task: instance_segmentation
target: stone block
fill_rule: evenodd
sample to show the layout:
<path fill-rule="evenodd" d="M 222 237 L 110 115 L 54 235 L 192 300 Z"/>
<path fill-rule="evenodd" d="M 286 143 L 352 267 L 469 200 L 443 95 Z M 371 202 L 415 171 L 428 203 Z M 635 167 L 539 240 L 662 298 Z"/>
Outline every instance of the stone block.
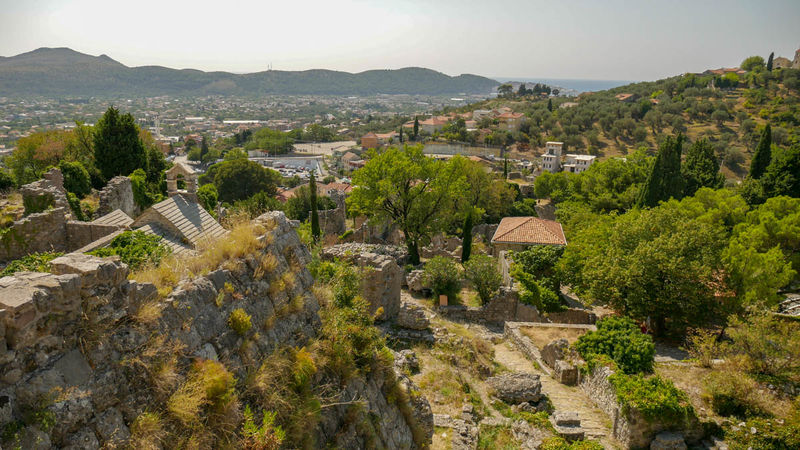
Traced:
<path fill-rule="evenodd" d="M 486 382 L 494 391 L 496 396 L 501 400 L 509 404 L 514 405 L 525 402 L 538 402 L 541 397 L 541 383 L 539 375 L 523 372 L 512 372 L 493 377 L 488 378 Z"/>
<path fill-rule="evenodd" d="M 423 330 L 429 328 L 430 324 L 430 321 L 426 315 L 424 307 L 408 302 L 402 302 L 395 322 L 397 326 L 415 330 Z"/>
<path fill-rule="evenodd" d="M 551 376 L 557 381 L 563 384 L 572 386 L 577 385 L 579 378 L 579 369 L 575 366 L 563 360 L 557 360 Z"/>
<path fill-rule="evenodd" d="M 565 339 L 557 339 L 544 346 L 541 350 L 541 356 L 544 362 L 551 368 L 555 368 L 557 360 L 563 360 L 569 345 L 568 341 Z"/>
<path fill-rule="evenodd" d="M 683 434 L 672 432 L 663 432 L 656 435 L 650 446 L 650 450 L 686 450 L 687 448 Z"/>

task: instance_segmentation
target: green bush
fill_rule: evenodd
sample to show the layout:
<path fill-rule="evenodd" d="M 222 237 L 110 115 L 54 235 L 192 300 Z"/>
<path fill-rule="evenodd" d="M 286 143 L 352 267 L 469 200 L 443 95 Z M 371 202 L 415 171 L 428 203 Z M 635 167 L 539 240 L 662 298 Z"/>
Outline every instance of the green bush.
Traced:
<path fill-rule="evenodd" d="M 483 304 L 489 301 L 498 291 L 502 283 L 502 276 L 498 270 L 497 263 L 492 257 L 485 255 L 475 255 L 463 265 L 466 279 L 470 281 L 474 288 L 477 292 Z"/>
<path fill-rule="evenodd" d="M 775 420 L 760 418 L 755 418 L 745 422 L 744 426 L 731 429 L 725 433 L 725 439 L 731 450 L 746 450 L 750 449 L 769 450 L 788 450 L 800 448 L 800 424 L 796 423 L 781 423 Z M 754 433 L 750 430 L 754 428 L 757 431 Z"/>
<path fill-rule="evenodd" d="M 161 195 L 149 186 L 147 180 L 145 171 L 141 169 L 136 169 L 130 176 L 135 203 L 142 209 L 146 209 L 161 199 Z"/>
<path fill-rule="evenodd" d="M 144 233 L 140 231 L 125 231 L 116 237 L 110 242 L 108 247 L 100 248 L 88 253 L 95 256 L 104 257 L 118 255 L 121 261 L 128 265 L 131 270 L 136 270 L 147 264 L 157 266 L 164 257 L 171 253 L 171 249 L 163 243 L 161 237 Z"/>
<path fill-rule="evenodd" d="M 269 193 L 261 191 L 255 194 L 248 199 L 236 201 L 232 206 L 232 210 L 246 213 L 251 218 L 255 218 L 269 211 L 282 210 L 283 206 L 280 201 L 274 198 Z M 207 187 L 212 185 L 203 185 Z"/>
<path fill-rule="evenodd" d="M 244 411 L 244 422 L 242 431 L 243 439 L 243 448 L 250 449 L 261 449 L 266 450 L 279 449 L 285 438 L 285 433 L 283 429 L 275 424 L 276 413 L 265 411 L 260 426 L 255 422 L 253 413 L 247 404 Z"/>
<path fill-rule="evenodd" d="M 361 278 L 360 274 L 356 268 L 349 264 L 343 263 L 338 263 L 335 271 L 335 275 L 332 280 L 332 288 L 334 304 L 339 307 L 344 307 L 351 306 L 353 301 L 361 292 Z"/>
<path fill-rule="evenodd" d="M 67 199 L 69 207 L 76 219 L 80 221 L 86 221 L 86 217 L 82 209 L 81 202 L 75 194 L 71 192 L 67 192 Z"/>
<path fill-rule="evenodd" d="M 757 389 L 757 383 L 744 373 L 731 371 L 713 372 L 704 380 L 705 389 L 704 396 L 710 403 L 714 411 L 721 416 L 735 416 L 739 418 L 745 418 L 753 416 L 768 416 L 762 405 L 762 401 Z"/>
<path fill-rule="evenodd" d="M 564 247 L 556 246 L 543 245 L 541 246 L 533 246 L 523 251 L 513 252 L 509 255 L 513 262 L 514 269 L 532 275 L 539 284 L 555 293 L 560 292 L 561 281 L 556 266 L 564 252 Z"/>
<path fill-rule="evenodd" d="M 83 198 L 90 193 L 92 188 L 90 176 L 87 170 L 80 162 L 74 161 L 68 161 L 62 160 L 58 166 L 62 173 L 63 177 L 63 184 L 66 191 L 75 195 L 79 198 Z"/>
<path fill-rule="evenodd" d="M 558 436 L 552 436 L 544 440 L 539 448 L 541 450 L 601 450 L 605 448 L 599 443 L 595 441 L 581 441 L 569 442 Z"/>
<path fill-rule="evenodd" d="M 215 185 L 211 184 L 207 184 L 200 187 L 197 191 L 198 202 L 211 214 L 216 217 L 216 209 L 218 200 L 218 196 L 217 191 Z"/>
<path fill-rule="evenodd" d="M 44 212 L 55 205 L 55 198 L 50 194 L 22 198 L 25 212 L 26 215 Z"/>
<path fill-rule="evenodd" d="M 15 184 L 13 177 L 10 172 L 4 169 L 0 169 L 0 191 L 3 191 L 12 188 Z"/>
<path fill-rule="evenodd" d="M 558 294 L 549 289 L 536 280 L 535 276 L 516 268 L 513 272 L 514 278 L 518 281 L 522 288 L 520 292 L 520 300 L 522 303 L 534 306 L 541 311 L 548 312 L 556 312 L 565 309 Z"/>
<path fill-rule="evenodd" d="M 251 317 L 245 310 L 241 308 L 237 308 L 231 312 L 228 318 L 228 324 L 237 334 L 241 336 L 245 336 L 252 326 Z"/>
<path fill-rule="evenodd" d="M 617 393 L 617 399 L 626 413 L 631 407 L 641 412 L 645 419 L 649 421 L 659 421 L 670 424 L 680 424 L 684 422 L 695 414 L 686 394 L 675 387 L 671 381 L 662 379 L 658 376 L 630 375 L 615 373 L 608 378 Z"/>
<path fill-rule="evenodd" d="M 442 295 L 446 295 L 451 299 L 455 299 L 460 289 L 460 274 L 457 265 L 453 259 L 442 256 L 436 256 L 427 261 L 424 267 L 423 276 L 424 283 L 430 287 L 435 297 Z"/>
<path fill-rule="evenodd" d="M 49 272 L 50 268 L 50 261 L 58 257 L 63 255 L 63 253 L 55 252 L 44 252 L 42 253 L 33 253 L 16 260 L 11 261 L 0 274 L 0 277 L 10 276 L 17 272 L 23 271 L 40 272 Z"/>
<path fill-rule="evenodd" d="M 634 321 L 626 317 L 609 316 L 597 322 L 597 331 L 591 331 L 582 336 L 575 342 L 574 347 L 583 358 L 590 364 L 596 355 L 604 355 L 611 358 L 625 374 L 632 374 L 642 372 L 651 372 L 655 353 L 655 348 L 651 336 L 642 333 Z"/>

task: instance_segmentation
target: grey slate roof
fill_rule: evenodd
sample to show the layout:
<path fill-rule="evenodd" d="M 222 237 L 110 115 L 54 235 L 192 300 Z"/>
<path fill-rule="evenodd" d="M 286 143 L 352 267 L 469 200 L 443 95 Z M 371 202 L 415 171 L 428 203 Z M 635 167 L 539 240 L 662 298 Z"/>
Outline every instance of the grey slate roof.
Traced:
<path fill-rule="evenodd" d="M 183 243 L 171 233 L 168 232 L 156 224 L 154 223 L 149 223 L 136 230 L 148 234 L 160 236 L 162 239 L 162 243 L 166 245 L 171 249 L 173 254 L 178 254 L 186 252 L 191 252 L 193 249 L 188 245 Z"/>
<path fill-rule="evenodd" d="M 134 220 L 120 209 L 115 209 L 115 210 L 99 218 L 92 221 L 92 223 L 106 225 L 114 225 L 123 227 L 127 227 L 133 224 Z"/>
<path fill-rule="evenodd" d="M 173 234 L 176 242 L 182 245 L 188 244 L 194 248 L 202 238 L 209 238 L 214 239 L 224 236 L 227 232 L 201 205 L 181 195 L 175 195 L 152 206 L 133 222 L 132 228 L 141 228 L 149 224 L 158 224 L 162 232 Z M 162 234 L 153 232 L 161 236 Z"/>

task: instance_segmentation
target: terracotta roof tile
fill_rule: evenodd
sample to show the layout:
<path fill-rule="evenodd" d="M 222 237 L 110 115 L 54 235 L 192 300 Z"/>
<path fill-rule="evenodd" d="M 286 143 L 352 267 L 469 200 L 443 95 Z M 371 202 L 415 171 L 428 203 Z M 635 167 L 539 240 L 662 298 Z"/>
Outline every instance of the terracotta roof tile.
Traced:
<path fill-rule="evenodd" d="M 502 219 L 492 239 L 492 242 L 528 244 L 561 245 L 566 245 L 567 243 L 560 223 L 553 221 L 541 219 L 534 217 L 507 217 Z"/>

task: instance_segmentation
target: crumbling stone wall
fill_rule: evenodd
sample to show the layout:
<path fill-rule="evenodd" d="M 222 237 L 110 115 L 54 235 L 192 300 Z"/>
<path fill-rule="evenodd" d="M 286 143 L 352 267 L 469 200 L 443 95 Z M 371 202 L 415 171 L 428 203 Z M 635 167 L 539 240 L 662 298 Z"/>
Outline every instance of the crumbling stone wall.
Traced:
<path fill-rule="evenodd" d="M 544 322 L 544 319 L 535 307 L 520 302 L 518 293 L 510 288 L 501 287 L 500 292 L 486 304 L 480 307 L 469 307 L 458 305 L 438 306 L 439 312 L 450 319 L 469 322 L 501 324 L 508 321 L 529 322 Z"/>
<path fill-rule="evenodd" d="M 63 251 L 67 248 L 66 215 L 66 209 L 61 207 L 39 213 L 31 214 L 13 223 L 10 227 L 6 229 L 0 237 L 0 262 L 7 262 L 21 257 L 29 253 L 49 251 Z"/>
<path fill-rule="evenodd" d="M 25 208 L 25 215 L 41 212 L 49 207 L 58 208 L 65 208 L 66 213 L 69 214 L 69 205 L 67 201 L 67 194 L 63 184 L 63 175 L 59 168 L 53 168 L 44 174 L 42 179 L 36 181 L 22 186 L 20 190 Z"/>
<path fill-rule="evenodd" d="M 650 444 L 658 433 L 667 430 L 676 431 L 675 428 L 657 420 L 649 421 L 635 408 L 623 409 L 617 400 L 616 391 L 608 378 L 614 373 L 610 368 L 603 366 L 598 366 L 587 376 L 583 377 L 580 386 L 599 408 L 605 412 L 612 421 L 612 436 L 626 448 L 649 448 Z M 703 431 L 698 420 L 695 418 L 688 423 L 682 424 L 678 429 L 690 443 L 697 443 L 703 436 Z"/>
<path fill-rule="evenodd" d="M 136 218 L 142 211 L 135 203 L 133 194 L 132 185 L 130 178 L 123 176 L 118 176 L 111 179 L 103 189 L 99 193 L 99 204 L 96 213 L 97 217 L 101 217 L 117 209 L 120 209 L 132 218 Z"/>
<path fill-rule="evenodd" d="M 256 275 L 261 255 L 230 261 L 206 275 L 183 280 L 160 301 L 155 285 L 128 280 L 128 267 L 115 258 L 101 258 L 75 253 L 52 260 L 52 273 L 21 273 L 0 279 L 0 427 L 17 426 L 21 442 L 36 443 L 38 448 L 96 449 L 102 447 L 125 447 L 133 421 L 156 402 L 151 376 L 141 361 L 147 361 L 149 352 L 166 352 L 177 357 L 177 371 L 185 373 L 196 358 L 219 360 L 239 379 L 245 379 L 249 365 L 264 358 L 279 346 L 303 346 L 320 328 L 319 305 L 311 290 L 313 279 L 305 267 L 311 256 L 281 211 L 262 216 L 261 220 L 273 224 L 271 243 L 265 250 L 277 258 L 273 276 L 293 269 L 296 282 L 280 293 L 270 292 L 268 279 Z M 336 440 L 339 434 L 351 437 L 357 448 L 366 446 L 365 437 L 351 430 L 356 425 L 348 424 L 346 403 L 356 397 L 366 400 L 366 412 L 389 420 L 377 433 L 378 444 L 388 448 L 411 448 L 411 430 L 397 405 L 388 401 L 383 391 L 385 380 L 375 374 L 350 380 L 346 392 L 357 396 L 342 398 L 342 407 L 324 408 L 319 429 L 308 432 Z M 226 323 L 231 311 L 242 307 L 251 317 L 253 330 L 248 344 Z M 411 406 L 422 415 L 427 403 L 417 398 Z M 147 319 L 145 305 L 158 313 Z M 35 417 L 48 417 L 47 426 Z"/>

